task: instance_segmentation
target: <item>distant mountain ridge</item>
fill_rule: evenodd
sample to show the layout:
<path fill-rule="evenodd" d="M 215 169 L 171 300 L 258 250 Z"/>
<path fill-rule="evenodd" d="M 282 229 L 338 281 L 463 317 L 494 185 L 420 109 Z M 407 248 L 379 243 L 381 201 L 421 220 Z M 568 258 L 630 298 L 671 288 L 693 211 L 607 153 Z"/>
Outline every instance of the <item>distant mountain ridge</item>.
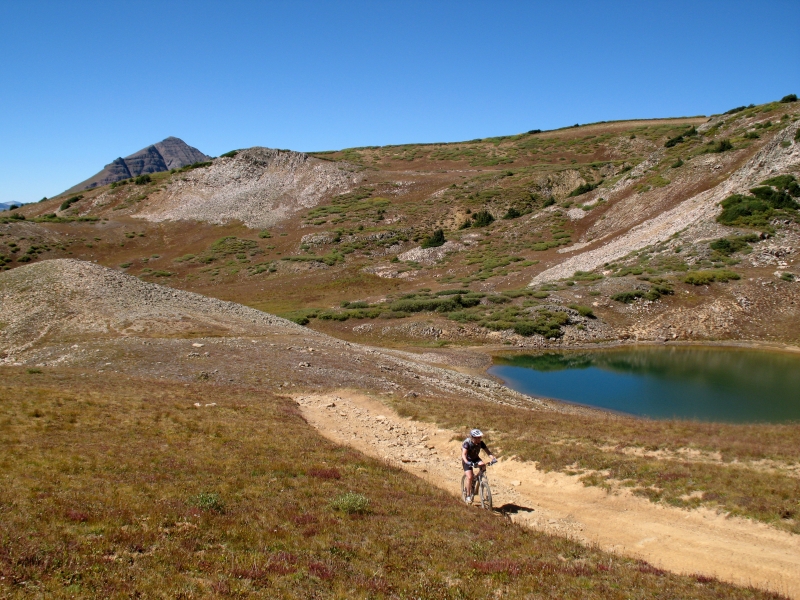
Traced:
<path fill-rule="evenodd" d="M 23 203 L 16 202 L 4 203 L 0 202 L 0 211 L 5 211 L 9 209 L 10 207 L 15 206 L 19 206 Z"/>
<path fill-rule="evenodd" d="M 77 192 L 90 189 L 144 174 L 160 172 L 183 167 L 194 163 L 209 161 L 211 158 L 195 148 L 190 146 L 179 138 L 170 136 L 163 140 L 140 150 L 124 158 L 120 157 L 105 166 L 99 173 L 69 189 L 65 193 Z"/>

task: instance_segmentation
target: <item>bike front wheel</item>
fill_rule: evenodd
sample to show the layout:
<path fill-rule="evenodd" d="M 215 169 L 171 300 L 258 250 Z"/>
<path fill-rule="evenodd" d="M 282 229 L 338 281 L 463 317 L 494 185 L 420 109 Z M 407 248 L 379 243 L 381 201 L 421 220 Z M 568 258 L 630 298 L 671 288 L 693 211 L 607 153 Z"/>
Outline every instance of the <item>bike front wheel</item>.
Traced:
<path fill-rule="evenodd" d="M 479 491 L 481 504 L 482 508 L 486 510 L 492 510 L 492 497 L 490 487 L 488 481 L 482 480 L 480 483 Z"/>

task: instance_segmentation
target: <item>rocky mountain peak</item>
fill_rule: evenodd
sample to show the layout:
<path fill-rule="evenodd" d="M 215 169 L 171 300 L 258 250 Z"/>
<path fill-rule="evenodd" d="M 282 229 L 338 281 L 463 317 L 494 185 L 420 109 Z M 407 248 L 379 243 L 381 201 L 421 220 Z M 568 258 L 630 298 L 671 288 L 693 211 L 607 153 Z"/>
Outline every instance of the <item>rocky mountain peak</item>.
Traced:
<path fill-rule="evenodd" d="M 176 137 L 170 136 L 160 142 L 146 147 L 124 158 L 120 157 L 105 166 L 99 173 L 69 189 L 66 193 L 71 193 L 90 189 L 144 174 L 166 171 L 183 167 L 194 163 L 209 161 L 210 157 Z"/>

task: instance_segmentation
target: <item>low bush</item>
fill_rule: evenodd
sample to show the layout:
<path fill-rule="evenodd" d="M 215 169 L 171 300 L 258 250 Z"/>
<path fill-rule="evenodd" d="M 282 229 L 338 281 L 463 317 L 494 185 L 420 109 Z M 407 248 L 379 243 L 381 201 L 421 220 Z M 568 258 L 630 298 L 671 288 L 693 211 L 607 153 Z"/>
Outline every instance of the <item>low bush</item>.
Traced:
<path fill-rule="evenodd" d="M 686 141 L 685 137 L 692 137 L 698 135 L 697 129 L 693 126 L 686 131 L 670 139 L 665 142 L 665 147 L 669 148 L 677 145 Z"/>
<path fill-rule="evenodd" d="M 424 296 L 417 296 L 410 298 L 402 298 L 391 303 L 389 307 L 391 311 L 410 313 L 427 311 L 446 312 L 452 312 L 460 309 L 475 306 L 480 303 L 480 297 L 465 294 L 461 295 L 448 296 L 443 298 Z"/>
<path fill-rule="evenodd" d="M 721 224 L 735 226 L 747 226 L 762 229 L 769 229 L 769 220 L 773 211 L 769 204 L 753 197 L 740 194 L 734 194 L 725 199 L 721 204 L 722 211 L 716 220 Z"/>
<path fill-rule="evenodd" d="M 71 206 L 79 201 L 83 199 L 84 195 L 76 195 L 64 201 L 60 206 L 60 211 L 67 210 Z"/>
<path fill-rule="evenodd" d="M 728 115 L 735 114 L 744 110 L 748 107 L 745 106 L 740 106 L 729 110 L 723 113 L 724 115 Z"/>
<path fill-rule="evenodd" d="M 219 495 L 215 493 L 202 492 L 190 500 L 190 504 L 191 504 L 204 511 L 208 511 L 218 513 L 224 513 L 224 504 Z"/>
<path fill-rule="evenodd" d="M 435 230 L 432 235 L 424 240 L 421 245 L 422 248 L 430 248 L 443 246 L 442 245 L 446 242 L 443 230 L 441 228 Z"/>
<path fill-rule="evenodd" d="M 790 94 L 785 96 L 779 101 L 782 103 L 788 103 L 795 102 L 799 99 L 798 98 L 796 94 Z"/>
<path fill-rule="evenodd" d="M 800 197 L 800 186 L 793 175 L 786 174 L 774 177 L 761 182 L 761 186 L 771 186 L 776 188 L 780 191 L 784 191 L 794 197 Z"/>
<path fill-rule="evenodd" d="M 599 183 L 586 183 L 579 186 L 572 191 L 567 197 L 575 197 L 592 191 L 598 187 L 602 183 L 602 179 Z"/>
<path fill-rule="evenodd" d="M 775 210 L 795 212 L 800 206 L 791 196 L 800 196 L 800 187 L 792 175 L 781 175 L 761 182 L 761 186 L 751 189 L 752 196 L 737 194 L 728 197 L 721 204 L 723 211 L 717 218 L 718 222 L 726 225 L 739 226 L 748 226 L 766 230 L 771 229 L 769 222 Z"/>
<path fill-rule="evenodd" d="M 199 168 L 206 167 L 212 165 L 212 161 L 207 161 L 205 162 L 197 162 L 190 165 L 185 166 L 177 170 L 178 173 L 185 172 Z"/>
<path fill-rule="evenodd" d="M 369 511 L 369 499 L 363 495 L 352 492 L 348 492 L 335 498 L 331 503 L 331 509 L 349 514 L 367 514 Z"/>
<path fill-rule="evenodd" d="M 495 220 L 491 213 L 486 210 L 482 210 L 475 213 L 472 217 L 472 227 L 484 227 L 489 225 Z"/>
<path fill-rule="evenodd" d="M 693 285 L 707 285 L 714 282 L 720 282 L 724 283 L 730 280 L 737 280 L 741 278 L 739 274 L 726 269 L 714 270 L 691 271 L 686 274 L 683 279 L 684 282 Z"/>
<path fill-rule="evenodd" d="M 673 169 L 681 167 L 684 163 L 681 158 L 678 158 L 676 162 L 674 162 L 671 166 Z"/>
<path fill-rule="evenodd" d="M 750 248 L 749 244 L 757 242 L 760 238 L 754 234 L 748 234 L 741 236 L 734 236 L 726 238 L 722 238 L 712 241 L 708 246 L 713 250 L 725 256 L 730 256 L 733 254 Z"/>
<path fill-rule="evenodd" d="M 723 139 L 713 143 L 709 147 L 708 152 L 713 153 L 720 153 L 734 149 L 732 143 L 727 139 Z"/>
<path fill-rule="evenodd" d="M 220 155 L 220 157 L 231 158 L 235 157 L 239 152 L 238 150 L 234 150 L 230 151 Z"/>
<path fill-rule="evenodd" d="M 151 176 L 148 174 L 143 174 L 138 176 L 137 176 L 133 182 L 137 185 L 145 185 L 151 182 L 152 180 Z"/>
<path fill-rule="evenodd" d="M 503 219 L 508 220 L 515 219 L 521 216 L 523 214 L 514 207 L 510 207 L 507 211 L 505 215 L 504 214 Z"/>
<path fill-rule="evenodd" d="M 581 316 L 586 317 L 592 319 L 597 319 L 593 312 L 592 308 L 585 306 L 572 304 L 568 307 L 577 311 Z"/>
<path fill-rule="evenodd" d="M 611 299 L 619 302 L 628 304 L 632 303 L 636 300 L 645 296 L 645 292 L 641 290 L 631 290 L 633 291 L 628 291 L 617 293 L 611 296 Z"/>
<path fill-rule="evenodd" d="M 534 319 L 521 321 L 513 324 L 513 331 L 519 335 L 528 337 L 537 334 L 549 339 L 562 337 L 563 333 L 561 327 L 569 323 L 569 314 L 559 311 L 540 311 Z"/>

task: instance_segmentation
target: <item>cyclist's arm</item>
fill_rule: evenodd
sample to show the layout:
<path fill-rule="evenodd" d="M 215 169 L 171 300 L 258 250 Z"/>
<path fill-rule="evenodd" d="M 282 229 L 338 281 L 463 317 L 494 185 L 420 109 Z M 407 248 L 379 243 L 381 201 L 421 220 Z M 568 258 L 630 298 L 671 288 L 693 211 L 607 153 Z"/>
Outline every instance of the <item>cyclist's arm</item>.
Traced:
<path fill-rule="evenodd" d="M 462 462 L 468 464 L 471 462 L 468 458 L 467 453 L 467 448 L 463 447 L 462 448 Z"/>
<path fill-rule="evenodd" d="M 486 453 L 488 455 L 489 461 L 487 462 L 492 462 L 496 460 L 493 454 L 486 445 L 485 442 L 482 442 L 482 448 Z"/>

